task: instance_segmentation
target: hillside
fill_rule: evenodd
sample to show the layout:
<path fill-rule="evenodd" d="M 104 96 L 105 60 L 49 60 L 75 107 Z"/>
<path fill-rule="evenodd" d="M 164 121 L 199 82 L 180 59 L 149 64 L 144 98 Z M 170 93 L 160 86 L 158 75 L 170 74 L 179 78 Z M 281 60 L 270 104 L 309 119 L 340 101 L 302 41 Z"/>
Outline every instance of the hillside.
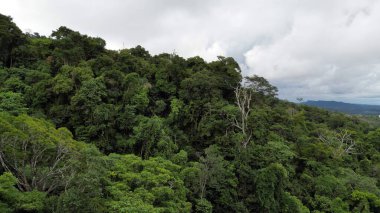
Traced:
<path fill-rule="evenodd" d="M 346 113 L 351 114 L 374 115 L 380 115 L 380 106 L 378 105 L 374 105 L 354 104 L 341 102 L 333 101 L 307 101 L 302 103 L 302 104 L 310 106 L 313 106 L 329 110 Z"/>
<path fill-rule="evenodd" d="M 104 39 L 82 34 L 66 27 L 60 27 L 49 36 L 23 33 L 9 16 L 0 16 L 0 212 L 107 212 L 111 213 L 148 212 L 156 213 L 199 212 L 281 212 L 285 213 L 330 212 L 380 212 L 380 130 L 355 117 L 279 100 L 276 87 L 260 76 L 243 77 L 239 65 L 233 58 L 220 56 L 216 61 L 207 62 L 199 56 L 184 58 L 172 52 L 153 55 L 141 46 L 115 51 L 106 49 Z"/>

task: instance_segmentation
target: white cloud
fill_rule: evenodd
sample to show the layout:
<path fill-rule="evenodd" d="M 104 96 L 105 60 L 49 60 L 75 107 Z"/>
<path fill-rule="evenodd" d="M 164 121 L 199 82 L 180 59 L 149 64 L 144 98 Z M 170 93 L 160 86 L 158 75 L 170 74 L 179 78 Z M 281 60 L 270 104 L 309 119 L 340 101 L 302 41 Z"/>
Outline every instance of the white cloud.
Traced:
<path fill-rule="evenodd" d="M 294 12 L 292 30 L 281 38 L 275 40 L 268 44 L 254 45 L 245 55 L 245 61 L 250 71 L 266 77 L 279 86 L 282 97 L 293 99 L 298 96 L 317 99 L 337 99 L 361 102 L 365 96 L 367 102 L 372 102 L 380 100 L 379 87 L 379 82 L 380 44 L 378 40 L 380 33 L 380 28 L 376 24 L 380 18 L 380 6 L 371 1 L 347 1 L 347 4 L 335 5 L 333 1 L 329 1 L 333 4 L 322 4 L 317 7 L 310 7 L 310 5 L 300 5 Z M 375 98 L 377 100 L 369 100 Z"/>
<path fill-rule="evenodd" d="M 289 0 L 195 0 L 191 1 L 161 0 L 150 1 L 146 0 L 135 1 L 129 0 L 89 0 L 85 1 L 68 0 L 64 1 L 42 0 L 0 0 L 0 12 L 14 17 L 14 21 L 24 30 L 30 29 L 48 35 L 55 29 L 63 25 L 87 34 L 104 38 L 109 48 L 116 49 L 135 46 L 140 44 L 154 54 L 174 51 L 184 57 L 199 55 L 208 60 L 215 60 L 217 55 L 234 56 L 242 66 L 244 75 L 258 74 L 268 79 L 280 89 L 280 97 L 293 100 L 300 96 L 306 99 L 325 99 L 344 100 L 353 102 L 380 103 L 380 24 L 380 3 L 373 0 L 327 0 L 311 1 Z"/>

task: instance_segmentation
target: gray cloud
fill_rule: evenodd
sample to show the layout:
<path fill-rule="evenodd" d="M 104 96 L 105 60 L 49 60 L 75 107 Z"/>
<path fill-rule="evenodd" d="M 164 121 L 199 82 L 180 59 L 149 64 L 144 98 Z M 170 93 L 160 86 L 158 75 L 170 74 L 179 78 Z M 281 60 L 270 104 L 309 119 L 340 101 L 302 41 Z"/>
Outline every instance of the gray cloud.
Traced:
<path fill-rule="evenodd" d="M 380 103 L 380 24 L 380 4 L 373 0 L 329 0 L 311 1 L 289 0 L 243 0 L 239 1 L 223 0 L 197 0 L 189 1 L 167 0 L 143 0 L 137 1 L 111 0 L 105 1 L 95 0 L 81 1 L 69 0 L 63 1 L 41 0 L 0 0 L 1 7 L 0 12 L 12 16 L 21 29 L 35 31 L 48 35 L 55 29 L 63 25 L 87 34 L 104 38 L 107 42 L 107 47 L 113 49 L 127 48 L 140 44 L 154 54 L 174 51 L 185 57 L 199 55 L 209 60 L 215 60 L 217 55 L 233 56 L 242 66 L 244 75 L 258 74 L 268 79 L 280 89 L 280 97 L 293 100 L 297 97 L 308 99 L 329 99 L 363 103 Z"/>

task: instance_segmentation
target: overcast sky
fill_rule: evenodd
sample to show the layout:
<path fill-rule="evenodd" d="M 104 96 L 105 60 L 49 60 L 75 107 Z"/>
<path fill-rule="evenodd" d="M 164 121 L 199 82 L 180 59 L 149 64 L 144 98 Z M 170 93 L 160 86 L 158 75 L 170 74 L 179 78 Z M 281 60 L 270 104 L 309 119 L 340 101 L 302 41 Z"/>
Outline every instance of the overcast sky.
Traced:
<path fill-rule="evenodd" d="M 47 36 L 60 26 L 65 26 L 85 34 L 102 37 L 107 43 L 107 48 L 116 49 L 129 48 L 140 44 L 153 54 L 164 52 L 175 52 L 184 57 L 199 55 L 210 61 L 221 55 L 234 57 L 242 67 L 244 75 L 257 74 L 266 78 L 280 89 L 280 98 L 293 100 L 297 97 L 302 97 L 306 100 L 337 100 L 358 103 L 380 104 L 380 1 L 370 0 L 220 0 L 95 0 L 66 0 L 62 1 L 46 0 L 0 0 L 0 13 L 12 16 L 15 22 L 23 31 L 36 32 Z"/>

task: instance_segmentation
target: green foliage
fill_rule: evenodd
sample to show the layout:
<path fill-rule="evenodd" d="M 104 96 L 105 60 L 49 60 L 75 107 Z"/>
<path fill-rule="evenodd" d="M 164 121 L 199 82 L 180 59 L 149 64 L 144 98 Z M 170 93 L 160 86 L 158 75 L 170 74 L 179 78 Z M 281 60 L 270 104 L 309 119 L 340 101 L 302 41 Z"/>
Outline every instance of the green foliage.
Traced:
<path fill-rule="evenodd" d="M 13 173 L 18 179 L 19 189 L 25 191 L 41 190 L 48 193 L 52 193 L 61 187 L 65 187 L 70 179 L 69 174 L 72 168 L 71 159 L 76 157 L 78 150 L 82 148 L 83 144 L 77 142 L 72 139 L 72 134 L 65 128 L 56 129 L 51 123 L 24 115 L 15 117 L 5 114 L 0 114 L 0 162 L 4 170 Z"/>
<path fill-rule="evenodd" d="M 106 50 L 104 40 L 82 34 L 62 26 L 47 37 L 37 34 L 23 34 L 8 16 L 0 16 L 0 212 L 379 212 L 380 149 L 380 130 L 374 125 L 363 122 L 363 118 L 330 112 L 281 100 L 276 97 L 279 90 L 265 79 L 256 75 L 243 78 L 239 65 L 233 58 L 220 56 L 216 61 L 207 62 L 198 56 L 186 59 L 174 54 L 152 55 L 141 46 L 118 51 Z"/>
<path fill-rule="evenodd" d="M 249 77 L 245 77 L 245 82 L 246 86 L 254 92 L 254 97 L 257 103 L 260 104 L 263 100 L 267 102 L 268 103 L 272 102 L 278 92 L 278 89 L 274 86 L 269 83 L 265 78 L 255 75 Z M 263 98 L 266 97 L 268 98 Z"/>
<path fill-rule="evenodd" d="M 63 26 L 58 29 L 52 33 L 52 37 L 54 38 L 53 43 L 54 49 L 52 54 L 55 59 L 55 63 L 68 65 L 69 64 L 78 64 L 80 60 L 88 60 L 95 57 L 105 51 L 104 49 L 105 45 L 105 41 L 103 39 L 97 38 L 88 37 L 87 35 L 82 35 L 78 32 L 72 30 Z"/>
<path fill-rule="evenodd" d="M 1 212 L 11 212 L 15 211 L 32 212 L 40 212 L 43 210 L 44 206 L 45 193 L 33 190 L 29 192 L 22 192 L 18 190 L 15 186 L 18 181 L 11 173 L 7 172 L 0 176 L 0 208 Z"/>
<path fill-rule="evenodd" d="M 25 102 L 23 97 L 22 94 L 18 93 L 10 92 L 0 92 L 0 112 L 6 112 L 10 113 L 14 115 L 23 114 L 27 112 L 27 110 Z"/>
<path fill-rule="evenodd" d="M 256 186 L 258 201 L 263 212 L 264 211 L 275 212 L 279 212 L 283 208 L 282 204 L 285 194 L 284 189 L 285 191 L 285 185 L 287 181 L 288 174 L 285 168 L 280 164 L 271 164 L 266 168 L 259 170 L 256 180 Z"/>
<path fill-rule="evenodd" d="M 281 210 L 281 212 L 286 212 L 293 213 L 291 212 L 304 213 L 308 213 L 310 212 L 308 208 L 302 204 L 302 202 L 295 196 L 290 195 L 287 191 L 284 195 L 282 202 L 283 202 L 283 206 Z"/>
<path fill-rule="evenodd" d="M 321 195 L 332 198 L 343 196 L 343 198 L 346 194 L 345 190 L 346 190 L 345 186 L 341 180 L 331 175 L 323 175 L 325 176 L 320 176 L 316 178 L 315 183 L 316 181 L 315 190 L 318 195 Z"/>
<path fill-rule="evenodd" d="M 212 204 L 208 201 L 205 199 L 200 199 L 196 201 L 195 212 L 204 213 L 211 213 L 212 211 Z"/>
<path fill-rule="evenodd" d="M 0 14 L 0 67 L 3 66 L 8 66 L 6 67 L 12 66 L 12 59 L 11 55 L 14 49 L 19 45 L 23 43 L 24 39 L 24 37 L 21 31 L 16 25 L 16 24 L 12 22 L 12 18 L 11 17 Z"/>
<path fill-rule="evenodd" d="M 1 196 L 0 205 L 0 210 L 3 212 L 11 212 L 13 206 L 17 206 L 18 198 L 18 197 L 21 193 L 13 186 L 17 184 L 17 178 L 15 178 L 12 174 L 8 172 L 0 176 L 0 198 Z"/>
<path fill-rule="evenodd" d="M 184 169 L 182 173 L 185 178 L 187 186 L 191 189 L 193 198 L 197 204 L 197 208 L 204 209 L 201 212 L 212 208 L 216 211 L 220 211 L 224 208 L 232 211 L 235 203 L 237 180 L 233 173 L 234 167 L 226 161 L 221 154 L 217 146 L 213 145 L 205 149 L 205 155 L 199 158 L 200 163 L 193 164 L 191 167 Z M 212 207 L 207 199 L 214 201 L 213 203 L 218 204 Z"/>
<path fill-rule="evenodd" d="M 354 190 L 351 195 L 351 199 L 350 199 L 353 203 L 353 205 L 354 207 L 352 212 L 376 212 L 380 210 L 380 198 L 379 196 L 372 193 L 366 192 L 358 191 Z"/>
<path fill-rule="evenodd" d="M 178 147 L 172 142 L 169 136 L 169 129 L 165 125 L 162 118 L 156 117 L 148 118 L 144 117 L 139 120 L 139 124 L 133 128 L 133 133 L 132 137 L 128 140 L 128 146 L 136 150 L 139 150 L 140 156 L 145 159 L 147 159 L 151 156 L 160 156 L 168 158 L 176 151 Z M 150 134 L 145 134 L 147 130 Z"/>
<path fill-rule="evenodd" d="M 105 203 L 105 192 L 104 188 L 107 182 L 107 172 L 105 162 L 101 153 L 93 146 L 87 146 L 80 150 L 80 154 L 77 159 L 73 159 L 73 169 L 75 172 L 70 183 L 62 193 L 58 196 L 52 196 L 48 199 L 47 204 L 48 211 L 55 212 L 106 212 Z"/>
<path fill-rule="evenodd" d="M 186 202 L 186 194 L 187 190 L 184 185 L 183 179 L 179 175 L 181 167 L 161 158 L 152 158 L 148 160 L 143 160 L 135 155 L 120 155 L 112 154 L 107 158 L 109 166 L 108 174 L 111 182 L 107 189 L 112 199 L 106 203 L 111 212 L 190 212 L 191 203 Z"/>

